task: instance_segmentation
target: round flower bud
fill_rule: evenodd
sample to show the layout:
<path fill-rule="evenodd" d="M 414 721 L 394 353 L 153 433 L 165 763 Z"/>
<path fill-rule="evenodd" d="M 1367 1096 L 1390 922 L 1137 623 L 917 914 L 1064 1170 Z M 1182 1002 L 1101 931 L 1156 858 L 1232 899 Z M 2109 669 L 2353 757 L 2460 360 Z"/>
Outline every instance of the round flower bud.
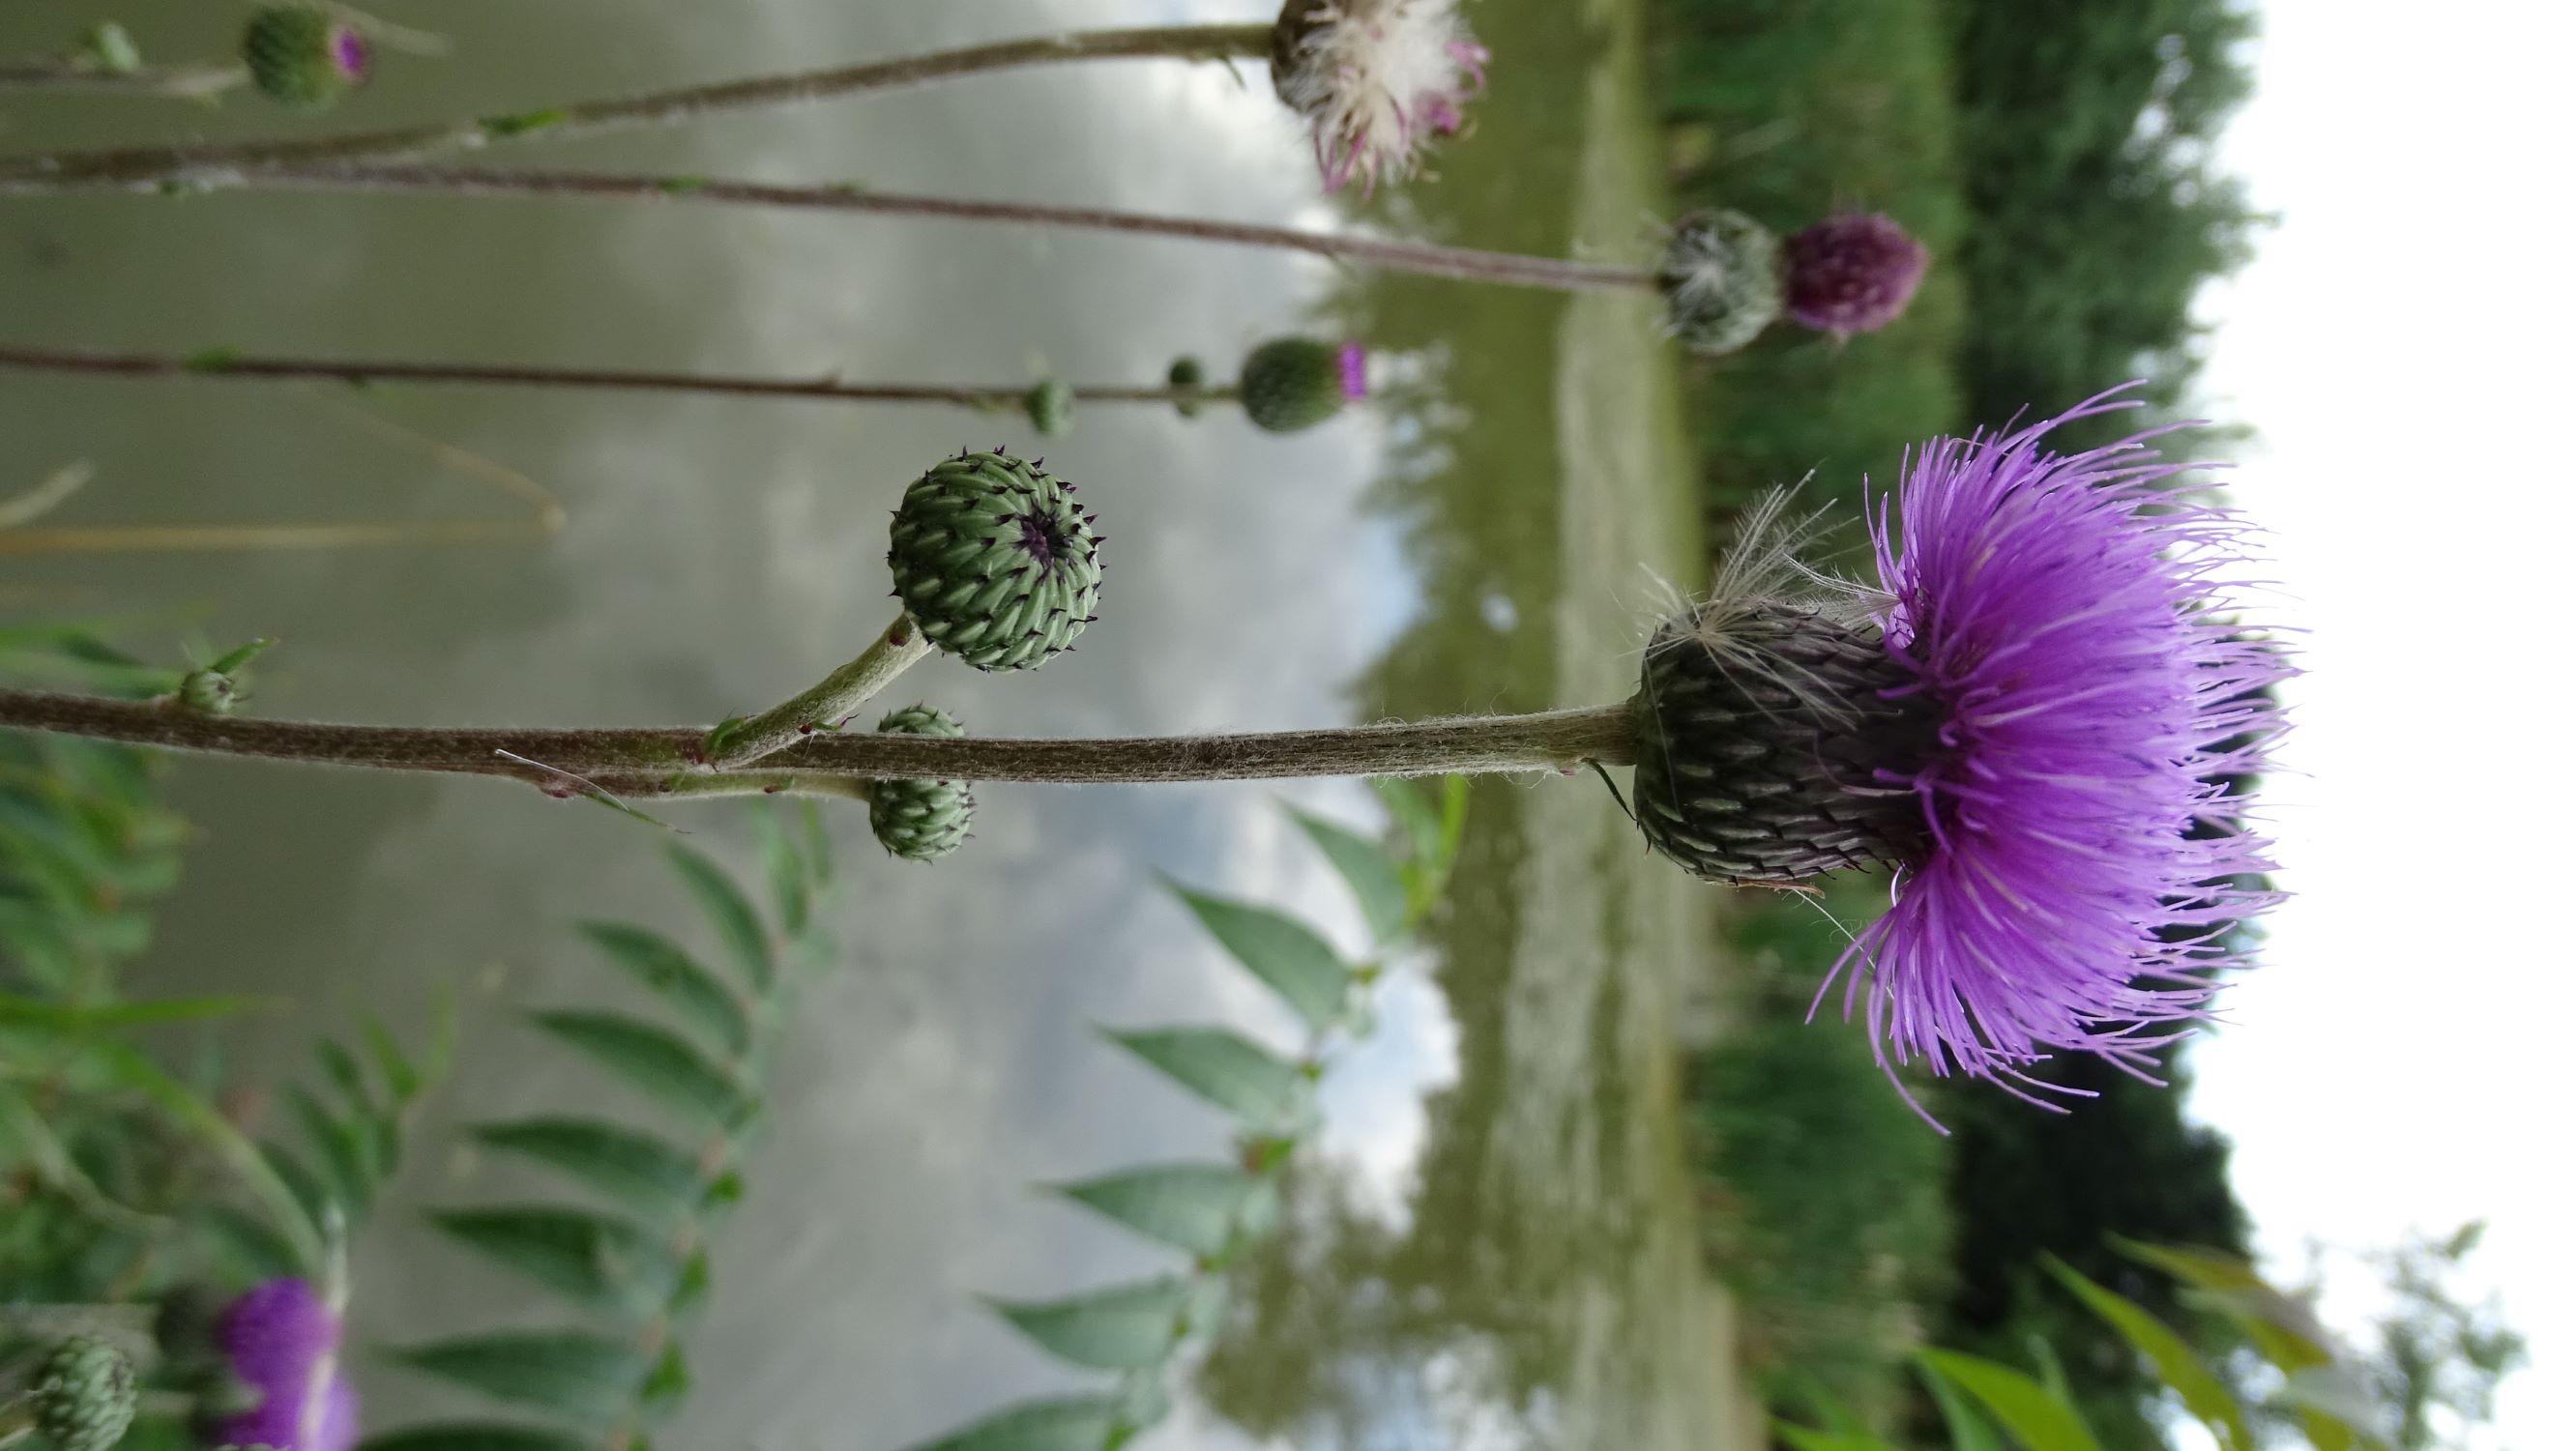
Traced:
<path fill-rule="evenodd" d="M 255 87 L 276 102 L 298 109 L 321 109 L 336 103 L 366 79 L 370 63 L 370 45 L 358 28 L 322 9 L 302 4 L 265 6 L 253 13 L 244 33 L 241 56 Z"/>
<path fill-rule="evenodd" d="M 1336 345 L 1308 338 L 1280 338 L 1262 344 L 1244 359 L 1239 385 L 1242 405 L 1249 420 L 1267 431 L 1285 433 L 1311 428 L 1335 416 L 1346 404 L 1367 396 L 1366 351 L 1355 344 Z"/>
<path fill-rule="evenodd" d="M 1784 300 L 1779 242 L 1775 236 L 1753 219 L 1731 210 L 1688 215 L 1674 226 L 1657 277 L 1667 303 L 1667 331 L 1693 352 L 1708 356 L 1728 353 L 1747 345 L 1780 314 Z"/>
<path fill-rule="evenodd" d="M 29 1402 L 34 1425 L 60 1451 L 108 1451 L 122 1439 L 135 1414 L 136 1390 L 133 1366 L 123 1353 L 105 1341 L 77 1335 L 57 1343 L 46 1355 L 30 1381 Z"/>
<path fill-rule="evenodd" d="M 894 857 L 913 861 L 930 862 L 958 850 L 968 835 L 975 801 L 965 785 L 945 780 L 892 780 L 873 783 L 869 812 L 871 827 L 881 845 Z M 924 704 L 888 713 L 879 723 L 878 732 L 949 738 L 965 734 L 959 722 L 944 712 Z"/>
<path fill-rule="evenodd" d="M 1034 431 L 1046 436 L 1060 436 L 1071 432 L 1076 400 L 1072 388 L 1061 380 L 1049 378 L 1032 387 L 1023 399 L 1023 405 Z"/>
<path fill-rule="evenodd" d="M 1930 264 L 1929 250 L 1894 221 L 1879 213 L 1846 213 L 1794 233 L 1787 243 L 1786 306 L 1790 317 L 1809 327 L 1841 335 L 1873 331 L 1892 322 L 1905 311 Z"/>
<path fill-rule="evenodd" d="M 889 557 L 896 593 L 932 645 L 982 670 L 1032 669 L 1068 648 L 1095 616 L 1102 576 L 1092 518 L 1073 501 L 1071 486 L 1006 453 L 967 453 L 939 463 L 909 487 L 894 517 Z"/>
<path fill-rule="evenodd" d="M 1167 385 L 1179 395 L 1175 400 L 1176 411 L 1184 418 L 1195 418 L 1201 411 L 1201 404 L 1194 394 L 1206 386 L 1207 376 L 1204 363 L 1196 356 L 1184 355 L 1173 360 L 1167 375 Z"/>

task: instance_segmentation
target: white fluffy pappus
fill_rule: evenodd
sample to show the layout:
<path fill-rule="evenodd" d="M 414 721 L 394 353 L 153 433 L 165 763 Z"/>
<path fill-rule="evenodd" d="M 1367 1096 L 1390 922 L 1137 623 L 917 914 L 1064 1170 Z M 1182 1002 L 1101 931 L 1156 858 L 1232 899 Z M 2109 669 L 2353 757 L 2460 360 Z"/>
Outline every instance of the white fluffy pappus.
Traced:
<path fill-rule="evenodd" d="M 1368 192 L 1382 179 L 1409 177 L 1419 169 L 1422 151 L 1432 138 L 1456 134 L 1465 127 L 1464 104 L 1482 90 L 1489 52 L 1476 42 L 1452 0 L 1292 0 L 1280 21 L 1274 49 L 1274 84 L 1282 100 L 1312 124 L 1316 154 L 1328 190 L 1338 190 L 1355 180 Z"/>

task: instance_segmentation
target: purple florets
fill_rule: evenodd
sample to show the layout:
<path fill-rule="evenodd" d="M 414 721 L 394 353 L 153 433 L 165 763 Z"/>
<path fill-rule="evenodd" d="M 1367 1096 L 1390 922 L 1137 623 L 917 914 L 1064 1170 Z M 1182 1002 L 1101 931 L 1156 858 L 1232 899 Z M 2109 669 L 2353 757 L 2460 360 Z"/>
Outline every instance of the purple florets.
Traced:
<path fill-rule="evenodd" d="M 350 1451 L 358 1439 L 358 1402 L 353 1388 L 339 1369 L 340 1318 L 305 1280 L 291 1278 L 268 1281 L 245 1293 L 225 1310 L 217 1326 L 217 1338 L 234 1375 L 260 1396 L 258 1405 L 222 1423 L 221 1434 L 224 1444 L 273 1447 L 280 1451 Z"/>
<path fill-rule="evenodd" d="M 1846 213 L 1808 227 L 1787 239 L 1786 312 L 1802 325 L 1840 335 L 1874 331 L 1895 320 L 1907 308 L 1930 263 L 1930 251 L 1887 216 L 1873 213 Z"/>
<path fill-rule="evenodd" d="M 2277 646 L 2248 637 L 2234 617 L 2244 530 L 2229 514 L 2175 496 L 2166 482 L 2191 467 L 2162 461 L 2142 436 L 2065 458 L 2043 451 L 2040 440 L 2064 418 L 2006 435 L 1935 441 L 1910 460 L 1893 505 L 1883 498 L 1871 526 L 1882 587 L 1884 648 L 1937 723 L 1932 750 L 1910 771 L 1879 770 L 1879 783 L 1918 801 L 1927 834 L 1896 875 L 1893 906 L 1845 955 L 1847 1013 L 1862 992 L 1883 1062 L 1925 1057 L 1937 1072 L 2007 1080 L 2056 1050 L 2099 1054 L 2143 1076 L 2152 1048 L 2204 1013 L 2214 972 L 2242 965 L 2231 927 L 2274 899 L 2262 883 L 2268 847 L 2228 804 L 2229 780 L 2257 772 L 2282 725 L 2268 688 L 2288 673 Z M 2120 407 L 2097 398 L 2067 420 Z"/>
<path fill-rule="evenodd" d="M 363 79 L 367 75 L 370 59 L 370 46 L 365 36 L 354 27 L 342 25 L 333 29 L 330 46 L 332 62 L 345 78 L 353 82 Z"/>
<path fill-rule="evenodd" d="M 1352 402 L 1364 401 L 1368 395 L 1367 351 L 1363 345 L 1352 343 L 1342 345 L 1337 354 L 1341 391 L 1345 400 Z"/>

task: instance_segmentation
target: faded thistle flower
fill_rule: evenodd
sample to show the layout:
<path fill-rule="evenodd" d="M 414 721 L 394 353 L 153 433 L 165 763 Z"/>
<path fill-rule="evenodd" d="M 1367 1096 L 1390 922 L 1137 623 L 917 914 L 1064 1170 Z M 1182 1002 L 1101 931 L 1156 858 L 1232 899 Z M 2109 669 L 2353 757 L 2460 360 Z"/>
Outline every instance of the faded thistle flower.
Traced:
<path fill-rule="evenodd" d="M 268 1281 L 243 1294 L 224 1311 L 216 1326 L 216 1338 L 232 1373 L 257 1399 L 256 1404 L 222 1422 L 217 1432 L 223 1445 L 272 1447 L 279 1451 L 350 1451 L 359 1437 L 358 1400 L 339 1363 L 340 1318 L 306 1280 L 290 1278 Z"/>
<path fill-rule="evenodd" d="M 1452 0 L 1287 0 L 1273 32 L 1271 56 L 1275 89 L 1283 102 L 1309 122 L 1326 188 L 1337 191 L 1355 180 L 1368 192 L 1382 179 L 1404 179 L 1419 170 L 1422 152 L 1432 138 L 1458 134 L 1465 126 L 1463 106 L 1482 90 L 1489 52 L 1475 42 Z"/>
<path fill-rule="evenodd" d="M 1722 210 L 1701 212 L 1684 217 L 1671 228 L 1656 278 L 1667 308 L 1666 331 L 1695 354 L 1720 355 L 1745 347 L 1778 317 L 1785 303 L 1780 242 L 1766 227 L 1742 213 Z"/>
<path fill-rule="evenodd" d="M 244 30 L 241 57 L 255 87 L 275 101 L 299 109 L 321 109 L 335 103 L 366 80 L 371 62 L 370 42 L 354 24 L 322 8 L 304 3 L 265 6 L 253 13 Z"/>
<path fill-rule="evenodd" d="M 1789 558 L 1794 536 L 1739 550 L 1710 601 L 1662 630 L 1646 654 L 1636 810 L 1650 843 L 1702 877 L 1774 883 L 1872 862 L 1893 867 L 1892 908 L 1854 942 L 1818 994 L 1843 977 L 1846 1016 L 1866 997 L 1866 1021 L 1884 1066 L 1926 1058 L 1935 1072 L 2011 1082 L 2054 1052 L 2095 1053 L 2146 1077 L 2154 1048 L 2203 1015 L 2215 973 L 2242 965 L 2239 922 L 2269 905 L 2267 843 L 2248 828 L 2230 790 L 2258 771 L 2281 726 L 2269 688 L 2288 672 L 2280 650 L 2237 623 L 2245 538 L 2233 516 L 2173 492 L 2169 481 L 2192 466 L 2163 461 L 2145 435 L 2066 457 L 2042 448 L 2053 427 L 2122 406 L 2104 396 L 2049 424 L 1926 444 L 1872 517 L 1876 586 L 1834 589 Z"/>
<path fill-rule="evenodd" d="M 1889 217 L 1874 213 L 1843 213 L 1791 235 L 1786 244 L 1786 310 L 1802 325 L 1841 336 L 1877 330 L 1896 320 L 1908 306 L 1930 263 L 1930 251 Z"/>

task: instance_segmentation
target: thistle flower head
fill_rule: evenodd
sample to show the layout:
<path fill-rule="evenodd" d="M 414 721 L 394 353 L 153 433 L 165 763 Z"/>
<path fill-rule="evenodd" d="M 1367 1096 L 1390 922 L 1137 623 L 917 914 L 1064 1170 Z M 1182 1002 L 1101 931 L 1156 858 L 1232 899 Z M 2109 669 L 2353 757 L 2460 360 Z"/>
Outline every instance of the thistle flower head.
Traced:
<path fill-rule="evenodd" d="M 34 1426 L 60 1451 L 109 1451 L 121 1441 L 135 1414 L 137 1397 L 134 1366 L 121 1351 L 104 1341 L 89 1336 L 76 1336 L 60 1341 L 47 1352 L 30 1379 L 27 1398 Z"/>
<path fill-rule="evenodd" d="M 215 1335 L 233 1374 L 259 1397 L 256 1405 L 221 1423 L 220 1442 L 238 1446 L 263 1445 L 282 1451 L 350 1451 L 359 1436 L 356 1392 L 339 1369 L 340 1320 L 307 1281 L 291 1278 L 265 1282 L 237 1298 L 218 1320 Z"/>
<path fill-rule="evenodd" d="M 1457 12 L 1456 0 L 1287 0 L 1272 35 L 1273 86 L 1284 103 L 1309 121 L 1326 189 L 1337 191 L 1355 180 L 1368 192 L 1382 179 L 1403 179 L 1419 170 L 1422 151 L 1432 138 L 1457 134 L 1465 125 L 1463 106 L 1482 90 L 1489 52 L 1477 44 Z"/>
<path fill-rule="evenodd" d="M 1078 506 L 1071 486 L 1036 464 L 997 452 L 966 452 L 935 465 L 909 487 L 893 520 L 888 558 L 898 597 L 935 647 L 985 671 L 1032 669 L 1070 648 L 1095 615 L 1103 577 L 1093 516 Z"/>
<path fill-rule="evenodd" d="M 1327 421 L 1349 404 L 1364 399 L 1368 394 L 1367 349 L 1356 343 L 1337 345 L 1313 338 L 1289 337 L 1265 341 L 1246 356 L 1239 378 L 1239 398 L 1249 420 L 1270 432 L 1297 432 Z"/>
<path fill-rule="evenodd" d="M 2041 446 L 2059 420 L 2006 434 L 1934 441 L 1918 452 L 1872 519 L 1878 586 L 1826 598 L 1720 598 L 1666 629 L 1648 655 L 1637 798 L 1640 821 L 1657 847 L 1705 877 L 1780 881 L 1870 859 L 1895 867 L 1892 908 L 1837 963 L 1849 1014 L 1860 1001 L 1884 1064 L 1927 1058 L 1935 1072 L 2013 1081 L 2054 1052 L 2093 1052 L 2143 1076 L 2154 1047 L 2203 1014 L 2214 972 L 2241 965 L 2234 925 L 2268 905 L 2266 846 L 2228 800 L 2282 729 L 2268 689 L 2287 672 L 2279 651 L 2235 622 L 2244 540 L 2231 516 L 2173 493 L 2167 482 L 2190 467 L 2162 461 L 2144 436 L 2065 457 Z M 2068 419 L 2120 406 L 2096 399 Z"/>
<path fill-rule="evenodd" d="M 1714 356 L 1734 351 L 1751 342 L 1780 315 L 1783 305 L 1782 263 L 1778 238 L 1752 218 L 1730 210 L 1687 215 L 1672 227 L 1657 277 L 1667 308 L 1666 330 L 1692 352 Z"/>
<path fill-rule="evenodd" d="M 870 800 L 870 820 L 873 833 L 891 856 L 928 863 L 950 854 L 962 846 L 969 833 L 975 801 L 968 787 L 949 780 L 888 780 L 874 783 Z M 917 705 L 886 714 L 877 727 L 879 732 L 948 738 L 963 737 L 964 729 L 954 717 L 929 705 Z"/>
<path fill-rule="evenodd" d="M 356 26 L 320 7 L 307 4 L 282 4 L 262 7 L 253 14 L 244 31 L 241 54 L 245 66 L 256 88 L 281 104 L 300 109 L 321 109 L 338 101 L 366 79 L 372 58 L 368 39 Z"/>
<path fill-rule="evenodd" d="M 1854 212 L 1835 216 L 1792 235 L 1786 245 L 1786 308 L 1791 317 L 1807 327 L 1842 335 L 1873 331 L 1892 323 L 1908 306 L 1930 263 L 1928 248 L 1883 214 Z"/>

